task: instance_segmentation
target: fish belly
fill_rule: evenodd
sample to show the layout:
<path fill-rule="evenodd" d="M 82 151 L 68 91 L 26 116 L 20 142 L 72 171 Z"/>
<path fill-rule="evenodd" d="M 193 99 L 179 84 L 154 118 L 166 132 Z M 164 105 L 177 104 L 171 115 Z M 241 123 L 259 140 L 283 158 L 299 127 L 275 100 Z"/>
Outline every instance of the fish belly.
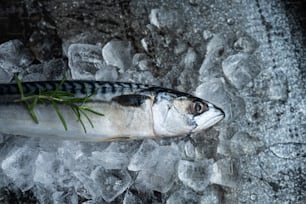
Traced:
<path fill-rule="evenodd" d="M 59 105 L 59 109 L 67 124 L 67 131 L 64 127 L 52 106 L 48 104 L 37 104 L 34 110 L 38 118 L 39 122 L 38 124 L 33 121 L 26 107 L 22 104 L 0 104 L 0 133 L 12 135 L 16 135 L 45 138 L 55 138 L 76 140 L 89 141 L 108 141 L 128 139 L 141 139 L 155 136 L 153 129 L 152 113 L 150 100 L 139 107 L 127 106 L 121 106 L 120 104 L 113 102 L 91 102 L 87 104 L 94 110 L 105 115 L 101 116 L 88 112 L 88 116 L 93 124 L 93 128 L 84 116 L 81 117 L 86 129 L 86 133 L 74 113 L 69 106 Z"/>

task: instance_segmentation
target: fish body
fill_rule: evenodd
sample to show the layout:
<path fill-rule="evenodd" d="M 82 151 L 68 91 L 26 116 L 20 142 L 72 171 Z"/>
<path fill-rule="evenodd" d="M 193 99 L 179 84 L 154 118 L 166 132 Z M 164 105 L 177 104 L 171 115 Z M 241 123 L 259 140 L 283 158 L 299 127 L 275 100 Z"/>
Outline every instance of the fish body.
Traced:
<path fill-rule="evenodd" d="M 41 91 L 47 91 L 58 90 L 74 94 L 75 97 L 83 97 L 90 96 L 90 101 L 85 103 L 92 109 L 103 114 L 104 116 L 97 115 L 93 113 L 87 113 L 94 127 L 92 127 L 88 120 L 83 120 L 86 127 L 86 133 L 74 113 L 67 105 L 57 105 L 66 122 L 68 130 L 65 129 L 56 112 L 50 104 L 37 103 L 34 109 L 40 123 L 35 123 L 24 104 L 16 101 L 21 98 L 17 84 L 0 84 L 0 133 L 16 135 L 68 139 L 88 141 L 108 141 L 128 139 L 141 139 L 146 138 L 179 136 L 201 131 L 210 127 L 224 118 L 224 112 L 219 108 L 204 100 L 188 94 L 169 89 L 139 84 L 115 82 L 87 81 L 64 81 L 63 83 L 59 82 L 26 82 L 22 83 L 23 93 L 37 94 Z"/>

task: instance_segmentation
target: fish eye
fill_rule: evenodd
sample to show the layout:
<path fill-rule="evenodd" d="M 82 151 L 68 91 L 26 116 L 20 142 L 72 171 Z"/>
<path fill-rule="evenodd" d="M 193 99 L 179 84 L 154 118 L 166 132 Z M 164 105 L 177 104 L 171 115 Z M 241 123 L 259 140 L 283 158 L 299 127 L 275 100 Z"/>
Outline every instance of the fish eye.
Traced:
<path fill-rule="evenodd" d="M 196 102 L 193 102 L 191 109 L 191 113 L 195 115 L 201 114 L 202 113 L 208 110 L 208 105 L 199 101 L 194 101 Z"/>

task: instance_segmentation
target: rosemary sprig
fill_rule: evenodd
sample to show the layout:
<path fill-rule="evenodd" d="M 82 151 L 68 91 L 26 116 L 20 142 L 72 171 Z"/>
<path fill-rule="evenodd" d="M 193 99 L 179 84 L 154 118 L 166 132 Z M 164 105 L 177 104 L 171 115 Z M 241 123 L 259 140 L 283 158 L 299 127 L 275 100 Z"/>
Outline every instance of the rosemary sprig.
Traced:
<path fill-rule="evenodd" d="M 60 120 L 66 131 L 68 130 L 67 124 L 64 118 L 59 109 L 58 104 L 66 105 L 70 107 L 74 113 L 76 117 L 78 122 L 80 122 L 81 126 L 82 126 L 85 133 L 87 132 L 84 121 L 83 122 L 82 115 L 86 118 L 93 129 L 94 126 L 88 114 L 88 113 L 92 113 L 96 115 L 103 116 L 103 114 L 92 109 L 90 106 L 86 105 L 86 103 L 91 101 L 91 95 L 86 94 L 86 97 L 76 97 L 75 94 L 64 91 L 59 90 L 59 87 L 63 84 L 65 79 L 62 80 L 56 88 L 55 90 L 47 90 L 41 91 L 37 94 L 25 94 L 23 91 L 22 83 L 16 75 L 15 80 L 17 84 L 20 95 L 20 99 L 16 99 L 15 102 L 23 102 L 28 110 L 34 122 L 38 124 L 39 122 L 38 118 L 34 111 L 35 108 L 38 103 L 42 103 L 51 104 L 56 113 Z"/>

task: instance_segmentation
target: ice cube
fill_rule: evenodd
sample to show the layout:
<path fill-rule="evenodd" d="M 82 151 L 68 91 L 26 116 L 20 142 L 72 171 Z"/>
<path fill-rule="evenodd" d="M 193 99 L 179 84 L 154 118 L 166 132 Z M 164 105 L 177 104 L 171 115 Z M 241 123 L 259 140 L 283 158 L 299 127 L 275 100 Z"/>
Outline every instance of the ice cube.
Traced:
<path fill-rule="evenodd" d="M 61 38 L 60 40 L 58 36 L 56 33 L 55 34 L 53 28 L 51 31 L 50 29 L 43 31 L 35 28 L 30 37 L 29 40 L 31 46 L 31 50 L 35 56 L 35 58 L 41 62 L 45 62 L 50 60 L 51 59 L 62 57 L 61 44 Z M 42 20 L 41 22 L 43 21 L 45 23 L 46 21 Z M 31 14 L 34 15 L 36 14 Z"/>
<path fill-rule="evenodd" d="M 144 71 L 149 71 L 155 68 L 153 68 L 153 63 L 152 61 L 146 54 L 142 53 L 136 53 L 133 57 L 132 64 L 133 62 L 133 66 L 137 67 L 139 70 Z"/>
<path fill-rule="evenodd" d="M 225 112 L 225 119 L 226 121 L 230 121 L 236 118 L 245 112 L 245 104 L 243 100 L 239 97 L 232 93 L 226 90 L 225 81 L 223 78 L 211 78 L 201 84 L 196 88 L 195 95 L 208 101 L 214 104 L 220 108 Z"/>
<path fill-rule="evenodd" d="M 62 80 L 65 76 L 67 80 L 68 79 L 70 78 L 68 71 L 67 63 L 62 59 L 53 59 L 43 64 L 43 74 L 46 78 L 48 80 Z"/>
<path fill-rule="evenodd" d="M 183 21 L 181 14 L 178 11 L 174 10 L 169 10 L 162 8 L 160 9 L 152 9 L 149 16 L 150 22 L 153 25 L 160 29 L 166 29 L 164 28 L 171 30 L 176 30 L 182 27 L 184 22 Z"/>
<path fill-rule="evenodd" d="M 33 194 L 37 200 L 37 203 L 52 203 L 52 199 L 51 194 L 42 184 L 36 183 L 32 189 L 30 190 L 34 193 Z"/>
<path fill-rule="evenodd" d="M 34 181 L 45 185 L 45 186 L 49 186 L 52 185 L 55 179 L 56 174 L 56 170 L 55 166 L 57 166 L 56 164 L 56 158 L 54 153 L 42 152 L 40 152 L 35 162 L 35 171 L 33 179 Z M 59 161 L 57 161 L 58 165 L 59 163 Z"/>
<path fill-rule="evenodd" d="M 140 187 L 146 189 L 155 190 L 161 192 L 167 192 L 172 186 L 174 181 L 175 169 L 174 171 L 175 165 L 180 157 L 178 150 L 172 146 L 158 146 L 158 144 L 152 140 L 145 140 L 142 144 L 138 151 L 134 154 L 128 167 L 129 170 L 134 171 L 140 171 L 136 179 L 135 183 Z M 159 159 L 163 157 L 165 159 Z"/>
<path fill-rule="evenodd" d="M 144 167 L 144 169 L 139 172 L 135 182 L 139 186 L 148 189 L 153 190 L 164 193 L 170 190 L 174 182 L 175 174 L 175 166 L 179 158 L 179 152 L 175 149 L 169 146 L 162 146 L 157 148 L 151 153 L 150 157 L 143 159 L 143 163 L 150 165 Z"/>
<path fill-rule="evenodd" d="M 75 182 L 75 188 L 77 192 L 77 194 L 85 198 L 94 200 L 94 201 L 98 200 L 101 196 L 101 194 L 102 188 L 95 183 L 89 175 L 88 175 L 83 171 L 74 171 L 73 174 L 77 180 L 79 182 Z"/>
<path fill-rule="evenodd" d="M 216 162 L 212 165 L 212 173 L 210 178 L 210 182 L 216 184 L 218 184 L 224 186 L 233 188 L 236 187 L 239 180 L 238 177 L 238 165 L 236 160 L 229 158 L 224 158 L 226 159 L 221 159 Z"/>
<path fill-rule="evenodd" d="M 53 202 L 51 203 L 58 204 L 68 203 L 71 204 L 78 204 L 78 196 L 74 189 L 72 188 L 71 188 L 66 191 L 57 191 L 53 193 L 52 192 L 52 196 Z"/>
<path fill-rule="evenodd" d="M 11 73 L 11 74 L 7 72 L 0 67 L 0 83 L 8 83 L 12 80 L 13 76 L 13 73 Z"/>
<path fill-rule="evenodd" d="M 2 161 L 1 166 L 3 170 L 4 173 L 13 180 L 15 185 L 21 189 L 22 191 L 26 191 L 33 187 L 34 184 L 33 179 L 33 171 L 34 166 L 33 164 L 37 156 L 38 151 L 34 148 L 25 144 L 24 146 L 20 147 L 13 147 L 9 155 Z"/>
<path fill-rule="evenodd" d="M 23 83 L 24 82 L 37 81 L 46 81 L 47 79 L 45 76 L 45 75 L 38 73 L 30 73 L 32 74 L 28 74 L 22 78 Z"/>
<path fill-rule="evenodd" d="M 151 168 L 153 166 L 157 163 L 157 158 L 151 158 L 153 157 L 153 153 L 159 146 L 157 143 L 152 140 L 144 140 L 141 145 L 137 152 L 135 153 L 131 159 L 130 164 L 129 162 L 128 169 L 131 171 L 137 171 Z"/>
<path fill-rule="evenodd" d="M 219 145 L 219 142 L 220 132 L 215 129 L 216 128 L 211 128 L 204 132 L 205 135 L 203 137 L 203 133 L 202 133 L 198 135 L 193 135 L 192 137 L 194 141 L 195 139 L 195 159 L 198 160 L 208 159 L 213 158 L 215 157 L 217 153 L 217 149 Z"/>
<path fill-rule="evenodd" d="M 97 187 L 102 189 L 101 190 L 101 195 L 105 201 L 110 202 L 112 201 L 126 190 L 132 183 L 132 179 L 128 172 L 125 170 L 107 170 L 101 167 L 97 167 L 91 174 L 91 178 L 94 182 Z"/>
<path fill-rule="evenodd" d="M 189 48 L 187 51 L 186 55 L 183 58 L 181 64 L 184 68 L 188 70 L 193 69 L 197 62 L 197 58 L 198 58 L 196 53 L 193 48 Z"/>
<path fill-rule="evenodd" d="M 101 68 L 103 61 L 102 55 L 101 52 L 101 47 L 95 45 L 85 44 L 71 44 L 68 50 L 68 56 L 69 66 L 71 70 L 71 74 L 73 79 L 75 79 L 94 80 L 96 72 Z"/>
<path fill-rule="evenodd" d="M 185 189 L 184 188 L 180 189 L 171 194 L 169 198 L 167 199 L 166 204 L 198 204 L 199 202 L 199 196 L 193 191 L 189 189 Z"/>
<path fill-rule="evenodd" d="M 102 52 L 103 58 L 108 65 L 111 65 L 117 67 L 122 70 L 129 69 L 132 65 L 132 55 L 133 49 L 131 43 L 126 41 L 112 40 L 109 42 L 103 47 Z"/>
<path fill-rule="evenodd" d="M 116 81 L 118 78 L 118 73 L 117 68 L 109 65 L 110 66 L 105 66 L 100 69 L 96 72 L 95 79 L 99 81 Z"/>
<path fill-rule="evenodd" d="M 216 34 L 212 38 L 207 45 L 207 52 L 204 60 L 200 68 L 199 73 L 199 79 L 200 81 L 204 81 L 208 78 L 215 77 L 220 77 L 222 73 L 221 64 L 224 55 L 228 53 L 230 49 L 229 46 L 229 39 L 231 35 L 230 34 L 224 35 L 226 34 Z"/>
<path fill-rule="evenodd" d="M 144 203 L 141 198 L 140 198 L 132 193 L 131 191 L 127 191 L 125 194 L 123 201 L 123 204 L 142 204 Z"/>
<path fill-rule="evenodd" d="M 232 55 L 227 58 L 222 62 L 222 66 L 225 77 L 227 78 L 232 85 L 238 89 L 242 89 L 259 74 L 260 70 L 260 68 L 253 57 L 247 54 L 243 53 L 237 53 L 239 54 Z"/>
<path fill-rule="evenodd" d="M 132 155 L 137 149 L 139 145 L 139 143 L 135 142 L 112 142 L 105 150 L 101 151 L 96 151 L 92 152 L 92 158 L 91 156 L 92 161 L 97 163 L 102 166 L 106 169 L 123 169 L 127 167 L 130 161 L 130 159 Z"/>
<path fill-rule="evenodd" d="M 12 68 L 9 66 L 25 67 L 31 64 L 34 60 L 34 58 L 31 53 L 29 49 L 27 49 L 21 41 L 17 40 L 12 40 L 1 44 L 0 47 L 0 60 L 1 62 L 5 61 L 7 65 L 11 65 L 2 67 L 4 68 L 9 72 L 18 71 L 9 69 Z"/>
<path fill-rule="evenodd" d="M 183 183 L 191 188 L 195 191 L 203 191 L 209 184 L 209 178 L 211 177 L 212 171 L 212 167 L 213 161 L 211 160 L 202 160 L 193 162 L 191 161 L 184 160 L 180 160 L 178 164 L 178 177 Z"/>
<path fill-rule="evenodd" d="M 70 45 L 73 44 L 93 44 L 97 42 L 98 42 L 94 34 L 87 31 L 84 32 L 79 34 L 71 37 L 67 39 L 62 39 L 63 42 L 62 45 L 63 54 L 68 57 L 68 50 Z"/>
<path fill-rule="evenodd" d="M 245 33 L 238 33 L 238 38 L 234 43 L 234 49 L 240 52 L 248 53 L 251 54 L 257 49 L 259 45 L 257 41 L 249 35 Z"/>
<path fill-rule="evenodd" d="M 260 147 L 263 147 L 263 144 L 258 138 L 252 137 L 247 133 L 245 132 L 237 132 L 231 139 L 230 143 L 230 147 L 232 154 L 237 155 L 247 155 L 257 154 L 260 149 Z"/>
<path fill-rule="evenodd" d="M 185 151 L 185 155 L 190 158 L 194 158 L 195 156 L 195 148 L 193 144 L 189 141 L 188 140 L 185 144 L 185 148 L 184 146 Z"/>
<path fill-rule="evenodd" d="M 128 77 L 134 81 L 132 82 L 138 83 L 149 84 L 158 85 L 159 83 L 159 81 L 154 77 L 150 71 L 142 71 L 140 72 L 134 72 L 130 73 L 130 75 L 127 74 L 125 77 L 127 78 Z"/>
<path fill-rule="evenodd" d="M 180 55 L 184 53 L 188 48 L 188 44 L 186 42 L 182 41 L 178 41 L 175 47 L 174 48 L 174 52 L 176 55 Z"/>

